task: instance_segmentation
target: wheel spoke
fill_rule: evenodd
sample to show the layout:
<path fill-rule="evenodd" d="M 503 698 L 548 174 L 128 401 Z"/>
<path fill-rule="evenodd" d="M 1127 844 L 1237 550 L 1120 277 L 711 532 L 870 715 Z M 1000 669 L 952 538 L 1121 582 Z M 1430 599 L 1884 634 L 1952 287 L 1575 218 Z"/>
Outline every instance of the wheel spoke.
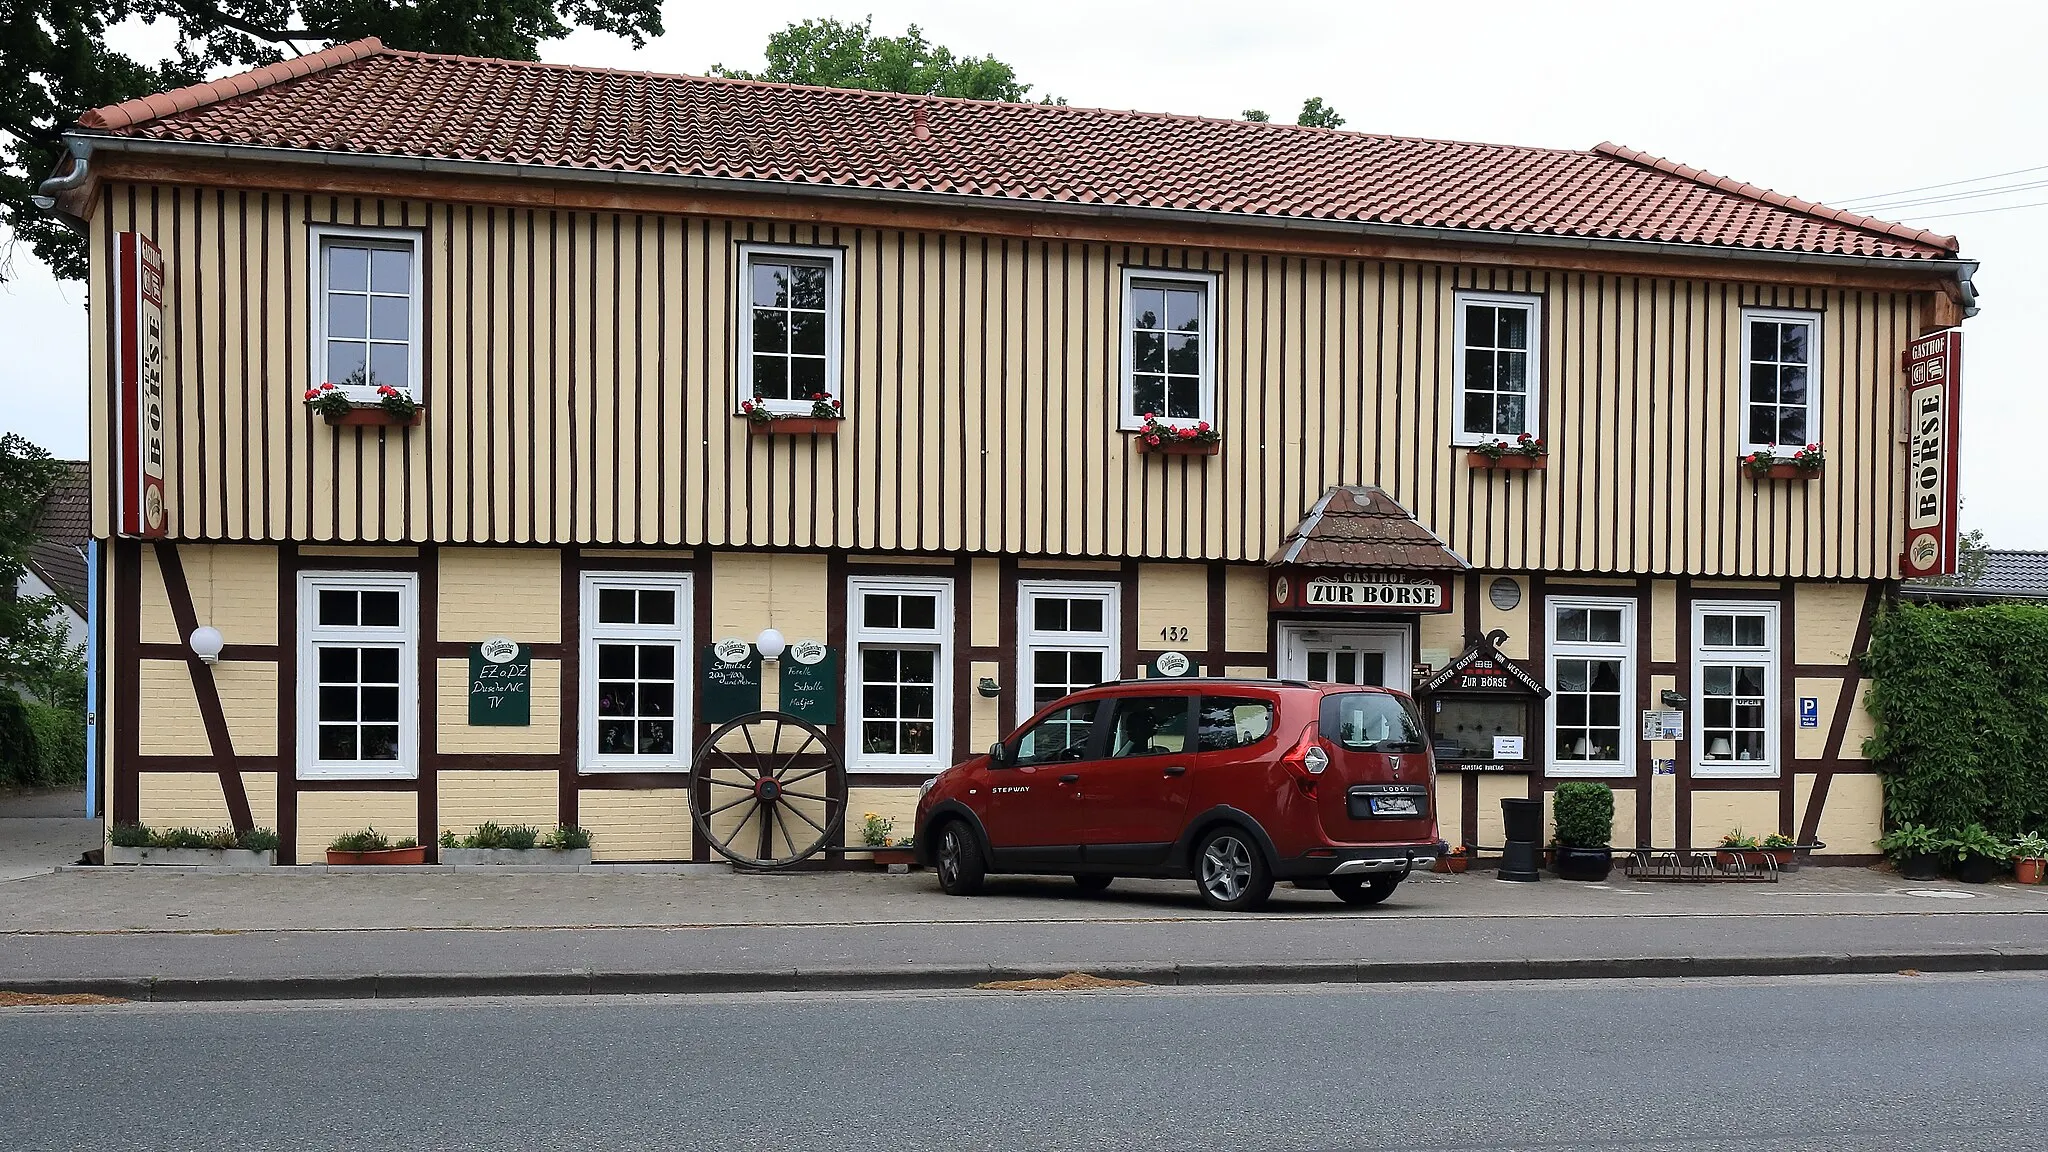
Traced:
<path fill-rule="evenodd" d="M 786 796 L 795 797 L 822 803 L 829 803 L 828 798 L 822 795 L 795 792 L 795 791 L 785 789 L 782 794 Z"/>
<path fill-rule="evenodd" d="M 771 802 L 764 802 L 762 806 L 763 815 L 758 850 L 755 857 L 756 861 L 767 861 L 773 859 L 772 839 L 776 805 Z"/>
<path fill-rule="evenodd" d="M 784 778 L 784 774 L 811 745 L 817 742 L 815 733 L 806 727 L 804 731 L 804 741 L 785 758 L 774 774 L 779 781 Z"/>
<path fill-rule="evenodd" d="M 745 826 L 759 813 L 760 809 L 758 803 L 754 808 L 750 809 L 720 843 L 723 847 L 730 848 L 738 839 Z"/>
<path fill-rule="evenodd" d="M 790 859 L 794 859 L 800 854 L 793 837 L 789 832 L 787 822 L 779 819 L 777 824 L 790 851 Z M 784 808 L 789 811 L 795 811 L 785 804 Z"/>
<path fill-rule="evenodd" d="M 715 747 L 711 750 L 723 758 L 729 765 L 743 774 L 750 780 L 758 780 L 758 775 L 736 759 L 731 753 L 722 748 Z"/>
<path fill-rule="evenodd" d="M 822 836 L 827 834 L 824 827 L 812 819 L 798 807 L 794 805 L 785 805 L 788 811 L 794 814 L 812 827 Z"/>
<path fill-rule="evenodd" d="M 750 790 L 749 794 L 703 813 L 706 818 L 716 815 L 744 803 L 753 798 Z"/>
<path fill-rule="evenodd" d="M 732 782 L 712 776 L 707 773 L 704 780 L 709 784 L 742 790 L 752 795 L 754 791 L 753 785 Z"/>
<path fill-rule="evenodd" d="M 788 777 L 777 777 L 784 785 L 797 782 L 825 773 L 828 769 L 822 767 L 816 768 Z"/>

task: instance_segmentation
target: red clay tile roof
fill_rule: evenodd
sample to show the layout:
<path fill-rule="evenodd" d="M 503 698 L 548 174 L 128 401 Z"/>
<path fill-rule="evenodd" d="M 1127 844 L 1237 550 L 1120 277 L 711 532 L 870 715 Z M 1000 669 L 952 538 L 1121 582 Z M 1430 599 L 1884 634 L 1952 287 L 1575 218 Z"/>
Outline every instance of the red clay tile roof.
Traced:
<path fill-rule="evenodd" d="M 1267 563 L 1352 567 L 1394 570 L 1464 570 L 1471 567 L 1384 490 L 1371 486 L 1337 486 L 1328 489 Z"/>
<path fill-rule="evenodd" d="M 1822 207 L 1607 143 L 1585 151 L 1487 145 L 1150 113 L 934 98 L 400 52 L 370 38 L 234 77 L 88 112 L 79 123 L 88 131 L 149 139 L 990 197 L 1039 206 L 1102 205 L 1855 256 L 1930 258 L 1956 253 L 1954 238 Z"/>
<path fill-rule="evenodd" d="M 37 538 L 29 549 L 29 567 L 68 604 L 82 615 L 86 614 L 88 585 L 87 566 L 82 549 L 91 542 L 89 464 L 84 461 L 61 461 L 63 473 L 43 503 L 36 525 Z"/>

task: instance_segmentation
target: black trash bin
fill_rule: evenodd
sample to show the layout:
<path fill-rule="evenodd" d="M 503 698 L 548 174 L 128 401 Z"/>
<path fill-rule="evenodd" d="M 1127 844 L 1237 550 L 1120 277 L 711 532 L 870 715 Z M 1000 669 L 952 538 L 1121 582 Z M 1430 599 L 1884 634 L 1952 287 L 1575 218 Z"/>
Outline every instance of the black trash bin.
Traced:
<path fill-rule="evenodd" d="M 1540 880 L 1539 844 L 1542 836 L 1543 809 L 1541 800 L 1506 798 L 1501 800 L 1505 829 L 1504 859 L 1497 875 L 1502 880 L 1532 882 Z"/>

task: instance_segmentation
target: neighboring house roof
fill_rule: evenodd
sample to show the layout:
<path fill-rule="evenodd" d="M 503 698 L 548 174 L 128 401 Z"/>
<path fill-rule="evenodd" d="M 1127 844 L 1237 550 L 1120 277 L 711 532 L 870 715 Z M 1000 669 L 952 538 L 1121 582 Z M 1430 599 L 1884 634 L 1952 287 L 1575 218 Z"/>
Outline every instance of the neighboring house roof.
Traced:
<path fill-rule="evenodd" d="M 87 461 L 60 461 L 64 472 L 46 500 L 36 526 L 38 538 L 29 551 L 29 568 L 81 617 L 87 615 L 88 588 L 87 567 L 83 550 L 90 542 L 90 475 Z"/>
<path fill-rule="evenodd" d="M 1975 580 L 1967 583 L 1953 582 L 1958 578 L 1934 578 L 1910 579 L 1902 582 L 1902 594 L 1912 598 L 1942 600 L 1973 600 L 2048 599 L 2048 551 L 2002 550 L 1984 550 L 1984 572 Z"/>
<path fill-rule="evenodd" d="M 1380 488 L 1369 486 L 1336 486 L 1327 490 L 1268 563 L 1402 570 L 1466 570 L 1470 565 L 1415 519 L 1409 511 Z"/>
<path fill-rule="evenodd" d="M 1605 142 L 1587 151 L 1491 145 L 1142 112 L 964 100 L 390 51 L 373 37 L 232 77 L 98 109 L 79 120 L 86 133 L 153 140 L 408 158 L 988 198 L 1018 206 L 1186 210 L 1263 220 L 1313 220 L 1858 257 L 1941 258 L 1959 250 L 1954 238 L 1825 207 Z"/>

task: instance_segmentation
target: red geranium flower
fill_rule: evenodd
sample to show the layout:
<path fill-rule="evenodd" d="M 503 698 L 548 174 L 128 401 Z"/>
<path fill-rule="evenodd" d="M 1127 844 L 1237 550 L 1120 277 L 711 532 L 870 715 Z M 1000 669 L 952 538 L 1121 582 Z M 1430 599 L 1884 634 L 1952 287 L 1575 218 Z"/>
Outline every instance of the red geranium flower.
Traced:
<path fill-rule="evenodd" d="M 311 400 L 317 398 L 319 393 L 317 389 L 313 389 L 309 388 L 304 395 L 304 399 Z"/>
<path fill-rule="evenodd" d="M 321 390 L 334 390 L 338 386 L 331 382 L 324 382 L 320 386 Z"/>

